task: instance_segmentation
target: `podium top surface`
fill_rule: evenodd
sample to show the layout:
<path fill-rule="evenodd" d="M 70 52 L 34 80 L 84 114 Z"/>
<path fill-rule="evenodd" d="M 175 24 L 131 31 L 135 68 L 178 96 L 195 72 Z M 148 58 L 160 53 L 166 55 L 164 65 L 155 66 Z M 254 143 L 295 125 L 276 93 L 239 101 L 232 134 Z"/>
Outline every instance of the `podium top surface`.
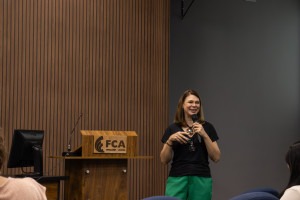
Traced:
<path fill-rule="evenodd" d="M 95 135 L 96 136 L 100 135 L 104 136 L 102 135 L 109 136 L 137 136 L 137 135 L 135 131 L 111 131 L 95 130 L 82 130 L 80 131 L 83 137 L 84 136 L 91 136 Z"/>

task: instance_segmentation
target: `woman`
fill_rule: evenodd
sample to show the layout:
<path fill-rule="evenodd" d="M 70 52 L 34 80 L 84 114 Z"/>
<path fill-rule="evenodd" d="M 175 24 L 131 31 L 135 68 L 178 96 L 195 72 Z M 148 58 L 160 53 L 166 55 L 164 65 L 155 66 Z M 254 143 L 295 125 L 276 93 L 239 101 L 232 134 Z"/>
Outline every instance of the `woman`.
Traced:
<path fill-rule="evenodd" d="M 221 154 L 217 143 L 218 137 L 215 129 L 212 124 L 204 120 L 203 110 L 200 98 L 197 92 L 193 90 L 188 90 L 180 97 L 174 121 L 166 130 L 161 140 L 164 144 L 160 154 L 161 162 L 165 164 L 172 162 L 171 168 L 167 182 L 165 195 L 176 197 L 181 199 L 198 200 L 211 200 L 212 194 L 212 180 L 209 165 L 208 156 L 213 162 L 218 162 Z"/>
<path fill-rule="evenodd" d="M 16 178 L 6 177 L 0 176 L 0 200 L 47 200 L 46 193 L 46 188 L 31 178 Z M 6 153 L 4 145 L 2 136 L 0 136 L 0 170 L 1 170 L 6 158 Z"/>
<path fill-rule="evenodd" d="M 283 196 L 279 199 L 284 200 L 299 200 L 300 198 L 300 141 L 299 141 L 290 146 L 285 158 L 287 164 L 290 171 L 290 176 L 288 184 L 286 188 L 283 193 Z"/>

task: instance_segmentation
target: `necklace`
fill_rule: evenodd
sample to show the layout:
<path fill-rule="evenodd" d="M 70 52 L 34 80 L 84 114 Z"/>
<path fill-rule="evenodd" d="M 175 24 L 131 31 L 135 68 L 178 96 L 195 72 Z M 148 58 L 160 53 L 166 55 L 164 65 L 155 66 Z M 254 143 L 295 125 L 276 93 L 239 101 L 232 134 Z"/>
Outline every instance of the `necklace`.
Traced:
<path fill-rule="evenodd" d="M 193 127 L 191 127 L 187 125 L 188 126 L 187 130 L 187 134 L 188 132 L 191 137 L 194 133 Z"/>
<path fill-rule="evenodd" d="M 190 138 L 188 142 L 189 144 L 189 150 L 190 152 L 194 152 L 196 149 L 195 145 L 194 147 L 193 137 L 191 137 L 195 134 L 194 133 L 193 127 L 191 127 L 187 125 L 187 127 L 188 127 L 186 131 L 190 136 Z"/>

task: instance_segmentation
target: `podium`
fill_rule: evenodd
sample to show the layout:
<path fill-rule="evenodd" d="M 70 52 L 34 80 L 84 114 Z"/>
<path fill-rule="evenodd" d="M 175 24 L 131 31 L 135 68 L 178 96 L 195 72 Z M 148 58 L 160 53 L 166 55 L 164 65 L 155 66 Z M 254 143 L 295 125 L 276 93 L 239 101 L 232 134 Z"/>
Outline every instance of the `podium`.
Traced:
<path fill-rule="evenodd" d="M 102 200 L 128 200 L 128 186 L 127 167 L 128 159 L 134 158 L 138 158 L 137 153 L 137 134 L 133 131 L 108 131 L 86 130 L 81 130 L 82 144 L 77 150 L 79 156 L 73 156 L 65 157 L 65 175 L 69 177 L 65 182 L 65 195 L 64 199 L 79 200 L 93 199 Z"/>

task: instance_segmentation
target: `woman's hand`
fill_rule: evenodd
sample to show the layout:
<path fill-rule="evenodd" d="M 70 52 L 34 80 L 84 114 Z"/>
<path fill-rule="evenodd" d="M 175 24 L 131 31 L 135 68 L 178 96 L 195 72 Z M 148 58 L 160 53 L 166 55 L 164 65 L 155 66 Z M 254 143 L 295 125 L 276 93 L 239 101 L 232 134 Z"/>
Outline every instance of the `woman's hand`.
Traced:
<path fill-rule="evenodd" d="M 217 143 L 216 141 L 212 142 L 210 138 L 201 124 L 197 122 L 196 121 L 193 125 L 194 132 L 200 135 L 202 138 L 206 146 L 207 150 L 209 156 L 212 161 L 217 162 L 220 160 L 221 153 Z"/>
<path fill-rule="evenodd" d="M 193 128 L 194 132 L 198 134 L 203 137 L 207 135 L 207 134 L 204 129 L 202 125 L 203 124 L 201 124 L 197 122 L 196 122 L 194 123 L 193 124 Z"/>
<path fill-rule="evenodd" d="M 186 144 L 189 140 L 190 138 L 188 133 L 183 131 L 178 131 L 180 132 L 177 132 L 173 134 L 169 137 L 168 141 L 171 141 L 173 145 L 173 142 L 178 142 L 182 144 Z"/>
<path fill-rule="evenodd" d="M 172 146 L 174 142 L 177 142 L 181 144 L 186 144 L 189 139 L 188 133 L 183 131 L 179 131 L 171 135 L 168 139 L 164 145 L 162 150 L 160 154 L 161 162 L 164 164 L 168 164 L 172 159 L 173 153 Z"/>

